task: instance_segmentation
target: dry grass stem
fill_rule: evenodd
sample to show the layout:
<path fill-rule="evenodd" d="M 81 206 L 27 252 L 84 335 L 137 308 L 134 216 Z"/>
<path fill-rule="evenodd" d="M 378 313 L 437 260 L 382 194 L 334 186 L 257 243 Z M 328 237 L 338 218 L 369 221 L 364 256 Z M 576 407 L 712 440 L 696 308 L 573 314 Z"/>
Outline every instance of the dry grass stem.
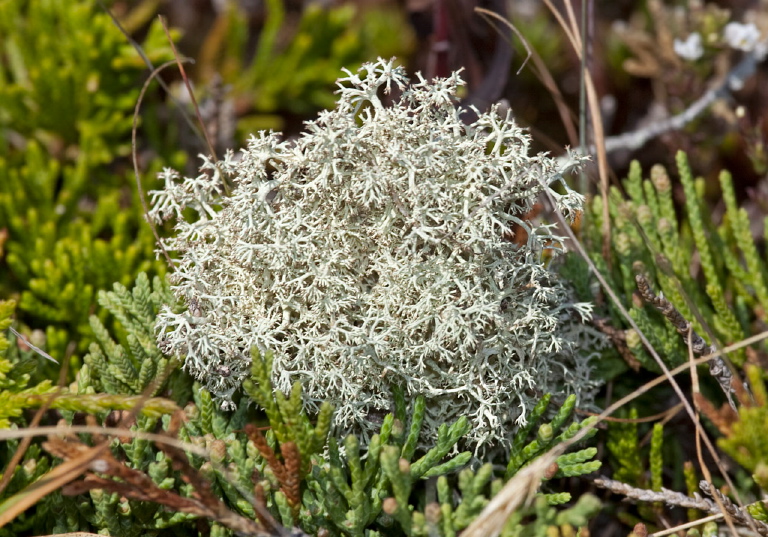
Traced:
<path fill-rule="evenodd" d="M 528 56 L 516 73 L 519 74 L 522 70 L 530 58 L 533 62 L 534 67 L 533 72 L 552 97 L 554 101 L 571 145 L 574 147 L 578 146 L 579 142 L 578 134 L 569 108 L 551 73 L 546 64 L 538 53 L 532 49 L 525 38 L 512 23 L 495 13 L 480 7 L 476 7 L 475 11 L 485 16 L 492 17 L 498 20 L 503 24 L 507 25 L 518 37 L 523 44 L 528 54 Z"/>
<path fill-rule="evenodd" d="M 548 452 L 544 454 L 516 473 L 493 498 L 473 522 L 462 532 L 462 537 L 497 537 L 500 533 L 509 516 L 519 508 L 529 505 L 548 469 L 565 450 L 565 443 L 557 446 Z"/>
<path fill-rule="evenodd" d="M 608 200 L 609 178 L 609 173 L 602 117 L 597 92 L 591 74 L 585 68 L 582 73 L 583 79 L 586 89 L 589 111 L 594 132 L 595 147 L 597 158 L 601 195 L 604 200 Z M 568 16 L 568 24 L 550 0 L 544 0 L 547 6 L 556 18 L 569 39 L 572 47 L 581 61 L 585 53 L 583 42 L 580 35 L 579 25 L 574 13 L 571 0 L 565 2 L 565 6 Z M 611 259 L 610 253 L 611 237 L 610 220 L 607 203 L 603 203 L 603 225 L 602 229 L 603 241 L 602 252 L 610 267 Z"/>
<path fill-rule="evenodd" d="M 214 146 L 211 141 L 206 129 L 204 127 L 205 124 L 202 118 L 197 101 L 190 82 L 185 70 L 184 63 L 188 60 L 182 61 L 171 36 L 165 19 L 161 14 L 158 17 L 166 35 L 167 40 L 175 59 L 177 65 L 179 69 L 194 108 L 198 122 L 202 128 L 202 132 L 210 154 L 214 162 L 218 160 Z"/>
<path fill-rule="evenodd" d="M 164 69 L 177 63 L 174 59 L 155 68 L 145 82 L 140 93 L 135 106 L 133 117 L 131 149 L 132 147 L 132 160 L 137 187 L 145 217 L 151 228 L 157 245 L 159 246 L 165 258 L 169 268 L 173 269 L 173 263 L 167 251 L 163 246 L 155 224 L 147 217 L 149 210 L 144 190 L 142 186 L 138 164 L 137 143 L 138 120 L 142 102 L 148 88 L 153 79 Z"/>
<path fill-rule="evenodd" d="M 72 458 L 57 466 L 30 485 L 4 502 L 3 509 L 0 513 L 0 527 L 10 522 L 24 511 L 38 502 L 45 496 L 59 489 L 87 471 L 93 461 L 104 453 L 108 453 L 108 443 L 104 443 L 89 448 L 78 453 Z"/>
<path fill-rule="evenodd" d="M 165 435 L 140 431 L 134 431 L 117 427 L 93 426 L 85 426 L 74 425 L 65 427 L 55 426 L 49 426 L 11 430 L 0 430 L 0 441 L 18 438 L 23 438 L 55 434 L 70 433 L 78 434 L 82 433 L 96 435 L 100 434 L 118 437 L 122 436 L 132 438 L 139 438 L 158 443 L 170 445 L 209 460 L 210 456 L 209 452 L 202 448 Z"/>

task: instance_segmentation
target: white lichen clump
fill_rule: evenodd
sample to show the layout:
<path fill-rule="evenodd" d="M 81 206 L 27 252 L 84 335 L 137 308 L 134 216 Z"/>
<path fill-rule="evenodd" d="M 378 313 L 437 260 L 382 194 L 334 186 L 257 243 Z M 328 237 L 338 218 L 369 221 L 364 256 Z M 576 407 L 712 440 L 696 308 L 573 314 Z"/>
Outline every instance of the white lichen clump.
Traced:
<path fill-rule="evenodd" d="M 306 133 L 294 141 L 282 141 L 277 134 L 262 132 L 251 138 L 239 161 L 230 153 L 217 166 L 206 159 L 197 178 L 181 178 L 171 169 L 161 173 L 166 188 L 152 192 L 154 221 L 175 218 L 177 234 L 163 244 L 179 258 L 172 280 L 174 292 L 189 308 L 181 314 L 165 309 L 158 318 L 159 339 L 165 352 L 186 355 L 185 367 L 229 408 L 232 394 L 249 370 L 249 349 L 254 346 L 275 351 L 274 380 L 278 389 L 287 390 L 294 381 L 301 380 L 310 410 L 326 399 L 336 405 L 336 425 L 366 435 L 377 428 L 375 416 L 391 409 L 391 384 L 403 387 L 407 397 L 422 393 L 428 400 L 425 440 L 435 439 L 438 426 L 466 415 L 474 424 L 469 440 L 476 445 L 506 445 L 513 422 L 524 423 L 527 411 L 543 392 L 578 393 L 586 405 L 595 387 L 587 354 L 576 350 L 591 306 L 573 302 L 566 288 L 544 264 L 543 252 L 560 253 L 561 241 L 548 226 L 533 227 L 525 218 L 544 189 L 552 193 L 561 211 L 573 217 L 580 208 L 583 197 L 565 187 L 554 158 L 529 154 L 529 136 L 510 119 L 492 110 L 470 126 L 463 125 L 454 101 L 460 76 L 409 85 L 403 69 L 381 59 L 340 80 L 338 105 L 306 125 Z M 402 96 L 387 108 L 379 98 L 396 86 Z M 555 182 L 564 185 L 560 195 L 550 188 Z M 224 175 L 232 190 L 225 195 Z"/>

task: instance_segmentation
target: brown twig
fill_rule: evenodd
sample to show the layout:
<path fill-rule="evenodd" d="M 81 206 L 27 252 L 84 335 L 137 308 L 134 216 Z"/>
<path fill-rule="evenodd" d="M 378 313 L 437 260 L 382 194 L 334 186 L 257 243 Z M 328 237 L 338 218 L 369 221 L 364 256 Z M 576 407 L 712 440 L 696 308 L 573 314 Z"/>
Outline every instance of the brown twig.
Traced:
<path fill-rule="evenodd" d="M 512 23 L 493 12 L 480 7 L 475 7 L 476 12 L 485 17 L 492 17 L 509 26 L 524 46 L 528 55 L 521 65 L 517 72 L 518 75 L 525 66 L 529 59 L 533 59 L 533 71 L 535 75 L 544 86 L 554 101 L 571 145 L 575 147 L 578 145 L 578 135 L 576 131 L 570 110 L 549 69 L 538 53 L 532 49 L 526 39 Z"/>
<path fill-rule="evenodd" d="M 202 132 L 209 150 L 211 156 L 214 162 L 218 161 L 215 149 L 206 129 L 204 127 L 204 123 L 190 82 L 183 65 L 184 61 L 180 57 L 173 41 L 171 37 L 164 17 L 160 15 L 158 17 L 164 30 L 176 62 L 178 66 L 186 87 L 196 113 L 197 119 L 202 128 Z"/>
<path fill-rule="evenodd" d="M 660 295 L 656 296 L 647 278 L 641 274 L 637 274 L 635 278 L 638 288 L 643 300 L 657 308 L 672 325 L 680 335 L 687 339 L 690 335 L 690 349 L 697 355 L 714 354 L 716 346 L 708 345 L 706 341 L 693 330 L 692 325 L 674 306 L 670 301 Z M 732 386 L 733 374 L 723 358 L 719 356 L 710 362 L 710 374 L 715 378 L 734 409 L 736 408 L 732 395 L 735 391 Z"/>
<path fill-rule="evenodd" d="M 768 524 L 756 520 L 749 514 L 747 510 L 736 505 L 727 497 L 717 490 L 712 488 L 706 481 L 700 481 L 700 487 L 703 492 L 722 503 L 722 509 L 718 506 L 718 502 L 712 499 L 704 498 L 697 494 L 693 498 L 683 494 L 663 488 L 659 491 L 655 491 L 639 488 L 614 480 L 604 477 L 592 479 L 592 483 L 599 487 L 624 496 L 628 499 L 635 501 L 649 502 L 662 502 L 670 506 L 693 509 L 721 516 L 728 516 L 734 522 L 740 525 L 750 527 L 763 536 L 768 536 Z"/>
<path fill-rule="evenodd" d="M 718 512 L 717 507 L 712 501 L 700 497 L 700 496 L 692 498 L 684 494 L 667 489 L 662 487 L 660 491 L 655 491 L 631 486 L 625 483 L 604 477 L 600 477 L 591 480 L 594 485 L 612 492 L 623 496 L 629 500 L 647 502 L 663 502 L 670 506 L 680 507 L 688 509 L 696 509 L 706 512 Z"/>
<path fill-rule="evenodd" d="M 248 423 L 245 427 L 246 434 L 266 460 L 270 468 L 280 484 L 281 490 L 285 495 L 296 516 L 301 503 L 300 485 L 301 481 L 301 455 L 296 444 L 292 442 L 285 442 L 280 444 L 280 452 L 285 462 L 279 461 L 274 451 L 268 444 L 266 439 L 256 426 Z"/>
<path fill-rule="evenodd" d="M 614 345 L 616 349 L 630 368 L 635 372 L 639 372 L 641 368 L 641 363 L 635 356 L 627 345 L 625 331 L 614 327 L 605 319 L 597 318 L 593 318 L 592 322 L 595 327 L 609 338 Z"/>
<path fill-rule="evenodd" d="M 82 443 L 73 436 L 66 438 L 58 436 L 50 436 L 43 446 L 49 453 L 66 461 L 73 460 L 87 460 L 87 472 L 82 480 L 68 482 L 62 489 L 65 494 L 75 495 L 98 489 L 117 494 L 132 500 L 153 502 L 167 507 L 175 511 L 207 518 L 216 521 L 240 534 L 264 537 L 278 535 L 286 537 L 288 533 L 275 522 L 268 531 L 258 523 L 243 517 L 232 511 L 211 491 L 211 485 L 192 467 L 183 451 L 176 447 L 160 443 L 160 447 L 171 460 L 173 469 L 180 472 L 184 481 L 192 485 L 194 490 L 193 497 L 183 497 L 171 491 L 160 488 L 143 472 L 128 467 L 116 460 L 110 451 L 103 448 L 109 444 L 105 441 L 98 445 L 103 449 L 93 454 L 94 449 Z M 265 507 L 261 506 L 261 516 L 271 517 Z"/>
<path fill-rule="evenodd" d="M 754 519 L 745 507 L 734 504 L 731 499 L 715 488 L 707 481 L 701 481 L 699 484 L 700 489 L 706 494 L 713 498 L 717 505 L 723 507 L 723 514 L 726 519 L 748 527 L 763 536 L 768 536 L 768 524 Z"/>

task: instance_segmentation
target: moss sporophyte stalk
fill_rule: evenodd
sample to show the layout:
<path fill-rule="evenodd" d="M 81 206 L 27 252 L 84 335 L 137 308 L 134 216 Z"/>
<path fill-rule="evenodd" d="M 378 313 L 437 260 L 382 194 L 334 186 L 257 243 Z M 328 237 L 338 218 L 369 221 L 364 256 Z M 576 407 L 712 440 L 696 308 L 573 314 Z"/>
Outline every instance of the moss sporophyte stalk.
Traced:
<path fill-rule="evenodd" d="M 309 411 L 326 399 L 336 406 L 336 427 L 369 435 L 377 426 L 372 416 L 391 407 L 390 386 L 399 385 L 409 397 L 421 393 L 428 399 L 424 441 L 435 439 L 439 425 L 467 415 L 474 424 L 468 439 L 476 445 L 507 443 L 509 428 L 522 423 L 542 392 L 579 395 L 579 404 L 589 404 L 597 383 L 590 375 L 594 334 L 583 325 L 592 312 L 589 303 L 575 303 L 567 287 L 546 267 L 541 254 L 549 249 L 548 264 L 562 252 L 562 243 L 549 225 L 534 225 L 525 219 L 542 191 L 551 192 L 560 210 L 572 219 L 580 209 L 584 198 L 565 185 L 557 161 L 543 154 L 529 156 L 529 135 L 494 107 L 471 125 L 464 125 L 455 103 L 461 76 L 409 83 L 403 68 L 382 59 L 340 79 L 336 108 L 321 113 L 296 140 L 283 141 L 278 133 L 258 132 L 240 154 L 230 152 L 217 164 L 204 157 L 199 176 L 185 179 L 169 168 L 160 175 L 164 188 L 151 192 L 153 221 L 176 220 L 176 234 L 161 245 L 178 256 L 172 280 L 174 294 L 188 306 L 182 314 L 165 307 L 157 319 L 158 337 L 165 352 L 184 355 L 186 369 L 205 384 L 225 409 L 233 406 L 231 397 L 249 371 L 251 346 L 274 351 L 274 385 L 285 392 L 296 379 L 302 382 Z M 508 239 L 520 227 L 528 234 L 522 245 Z M 394 91 L 400 96 L 386 107 L 380 97 Z M 224 180 L 234 187 L 225 195 Z"/>

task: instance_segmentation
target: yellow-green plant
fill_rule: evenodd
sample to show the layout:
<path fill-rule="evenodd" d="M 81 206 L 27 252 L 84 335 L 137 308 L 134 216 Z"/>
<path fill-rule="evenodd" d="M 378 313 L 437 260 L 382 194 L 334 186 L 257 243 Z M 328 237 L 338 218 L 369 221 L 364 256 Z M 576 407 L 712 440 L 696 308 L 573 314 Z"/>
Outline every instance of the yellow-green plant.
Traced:
<path fill-rule="evenodd" d="M 88 317 L 94 308 L 97 292 L 118 281 L 127 286 L 139 271 L 162 272 L 162 265 L 154 260 L 152 233 L 142 221 L 134 180 L 128 161 L 133 111 L 147 66 L 96 1 L 48 2 L 13 0 L 0 4 L 0 138 L 0 229 L 5 240 L 0 251 L 0 295 L 17 298 L 22 326 L 46 330 L 46 351 L 60 360 L 66 356 L 66 348 L 74 341 L 76 351 L 85 351 L 89 341 Z M 173 57 L 160 24 L 152 24 L 142 45 L 152 62 L 159 63 Z"/>
<path fill-rule="evenodd" d="M 654 492 L 661 492 L 663 484 L 662 476 L 664 469 L 663 447 L 664 443 L 664 426 L 660 423 L 654 424 L 650 437 L 650 445 L 647 449 L 641 445 L 640 438 L 638 434 L 637 409 L 633 407 L 629 410 L 627 422 L 609 422 L 607 447 L 611 458 L 611 466 L 614 470 L 613 479 L 631 486 Z M 644 521 L 655 522 L 655 511 L 661 508 L 661 503 L 642 504 L 639 509 L 639 513 Z M 639 520 L 627 512 L 623 512 L 618 515 L 632 525 Z M 699 491 L 696 485 L 694 491 Z"/>
<path fill-rule="evenodd" d="M 88 162 L 89 156 L 85 152 L 78 163 L 65 163 L 52 157 L 36 142 L 30 141 L 22 153 L 0 160 L 0 229 L 6 229 L 8 238 L 4 245 L 4 259 L 0 259 L 4 269 L 0 273 L 0 292 L 18 296 L 21 321 L 32 328 L 46 329 L 46 350 L 61 361 L 71 340 L 79 351 L 85 350 L 92 334 L 87 320 L 94 307 L 98 291 L 110 287 L 115 280 L 127 286 L 139 271 L 163 272 L 163 266 L 153 259 L 154 240 L 150 229 L 140 225 L 140 212 L 135 205 L 123 207 L 126 191 L 113 185 L 90 183 L 104 171 Z"/>

